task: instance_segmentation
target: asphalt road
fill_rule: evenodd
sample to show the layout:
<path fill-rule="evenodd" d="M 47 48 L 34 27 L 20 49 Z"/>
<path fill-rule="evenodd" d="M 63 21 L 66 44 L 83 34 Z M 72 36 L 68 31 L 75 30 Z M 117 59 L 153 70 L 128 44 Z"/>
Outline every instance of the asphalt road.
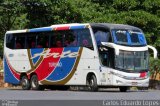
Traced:
<path fill-rule="evenodd" d="M 1 106 L 21 106 L 23 103 L 23 106 L 35 105 L 40 106 L 44 105 L 45 102 L 45 106 L 56 106 L 54 105 L 50 105 L 53 104 L 52 102 L 57 105 L 70 106 L 69 104 L 67 105 L 68 102 L 72 104 L 74 106 L 73 103 L 74 105 L 73 100 L 77 106 L 78 103 L 79 105 L 79 106 L 83 104 L 84 106 L 86 101 L 87 103 L 85 104 L 89 105 L 98 106 L 98 105 L 105 106 L 112 106 L 112 105 L 116 106 L 121 105 L 126 105 L 124 104 L 118 104 L 118 103 L 121 103 L 116 101 L 118 101 L 133 100 L 131 101 L 140 100 L 149 100 L 147 101 L 153 100 L 158 102 L 154 102 L 158 105 L 144 105 L 147 106 L 160 106 L 160 91 L 158 90 L 154 90 L 136 91 L 138 90 L 132 91 L 128 91 L 124 93 L 116 89 L 102 90 L 98 92 L 80 91 L 68 91 L 54 90 L 36 91 L 30 90 L 26 91 L 19 89 L 1 89 L 0 92 L 0 99 L 1 101 L 0 106 L 3 105 Z M 5 105 L 2 103 L 8 103 L 8 101 L 12 103 L 17 101 L 18 103 L 17 105 L 15 104 L 9 105 Z M 111 104 L 111 102 L 109 101 L 108 103 L 108 99 L 109 100 L 113 101 L 113 103 L 117 103 L 117 104 Z M 32 103 L 30 104 L 24 105 L 24 103 Z M 141 102 L 141 106 L 144 106 Z M 27 101 L 30 100 L 30 102 Z"/>

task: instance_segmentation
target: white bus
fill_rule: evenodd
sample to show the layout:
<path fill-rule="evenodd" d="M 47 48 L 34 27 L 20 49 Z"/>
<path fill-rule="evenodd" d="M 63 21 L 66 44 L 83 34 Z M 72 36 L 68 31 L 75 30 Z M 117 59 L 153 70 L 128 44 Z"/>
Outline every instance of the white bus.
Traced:
<path fill-rule="evenodd" d="M 124 92 L 128 89 L 126 88 L 131 86 L 144 87 L 148 87 L 149 83 L 149 68 L 148 63 L 149 57 L 148 48 L 151 48 L 154 52 L 154 56 L 156 59 L 157 53 L 155 48 L 147 45 L 144 34 L 141 29 L 132 26 L 119 24 L 99 23 L 93 24 L 69 24 L 53 25 L 49 27 L 45 27 L 22 30 L 8 31 L 6 33 L 4 43 L 4 78 L 5 82 L 12 84 L 17 85 L 21 84 L 23 90 L 27 90 L 31 89 L 36 90 L 43 90 L 47 86 L 83 86 L 87 87 L 90 91 L 97 91 L 99 87 L 119 87 L 120 91 Z"/>

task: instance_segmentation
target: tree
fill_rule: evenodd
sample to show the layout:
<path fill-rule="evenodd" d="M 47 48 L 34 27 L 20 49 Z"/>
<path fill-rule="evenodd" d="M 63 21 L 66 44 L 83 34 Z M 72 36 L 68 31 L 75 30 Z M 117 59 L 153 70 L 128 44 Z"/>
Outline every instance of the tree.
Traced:
<path fill-rule="evenodd" d="M 143 3 L 144 9 L 149 12 L 153 14 L 159 15 L 158 14 L 158 13 L 160 9 L 160 0 L 145 0 Z"/>
<path fill-rule="evenodd" d="M 160 1 L 158 0 L 75 0 L 22 0 L 1 0 L 0 3 L 0 31 L 1 29 L 0 36 L 0 40 L 3 44 L 3 37 L 5 33 L 7 30 L 20 29 L 49 26 L 53 24 L 76 23 L 95 23 L 93 22 L 115 23 L 128 24 L 139 27 L 139 28 L 143 29 L 144 32 L 147 38 L 148 43 L 154 45 L 160 53 L 160 48 L 160 37 L 158 36 L 160 33 Z M 157 37 L 156 41 L 152 41 L 151 39 L 153 35 Z M 0 48 L 2 48 L 1 46 L 0 44 Z"/>
<path fill-rule="evenodd" d="M 0 4 L 0 28 L 1 32 L 0 30 L 0 52 L 2 52 L 3 48 L 2 50 L 3 46 L 3 41 L 4 35 L 7 30 L 10 30 L 16 28 L 17 24 L 19 24 L 23 23 L 24 21 L 21 12 L 23 10 L 23 6 L 22 5 L 19 1 L 19 0 L 12 1 L 8 0 L 3 0 L 5 1 L 1 1 Z M 16 22 L 16 21 L 20 21 L 17 23 Z"/>

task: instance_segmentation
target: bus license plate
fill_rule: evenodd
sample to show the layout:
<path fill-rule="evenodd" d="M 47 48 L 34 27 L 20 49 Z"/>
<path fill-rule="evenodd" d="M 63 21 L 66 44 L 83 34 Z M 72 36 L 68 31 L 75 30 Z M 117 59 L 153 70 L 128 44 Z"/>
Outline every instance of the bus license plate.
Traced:
<path fill-rule="evenodd" d="M 136 82 L 132 82 L 132 85 L 135 86 L 139 83 Z"/>

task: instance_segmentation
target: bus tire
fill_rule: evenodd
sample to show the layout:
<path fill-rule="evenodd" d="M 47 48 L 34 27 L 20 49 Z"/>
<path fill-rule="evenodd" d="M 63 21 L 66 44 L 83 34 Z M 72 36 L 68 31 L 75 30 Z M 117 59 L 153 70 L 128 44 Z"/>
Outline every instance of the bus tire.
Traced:
<path fill-rule="evenodd" d="M 31 86 L 32 90 L 44 90 L 44 86 L 40 85 L 39 86 L 38 79 L 37 75 L 33 75 L 31 78 Z"/>
<path fill-rule="evenodd" d="M 87 85 L 89 90 L 92 91 L 98 91 L 97 80 L 95 76 L 96 75 L 91 75 L 91 77 L 87 78 Z"/>
<path fill-rule="evenodd" d="M 123 86 L 118 88 L 120 89 L 120 92 L 126 92 L 128 88 L 129 87 Z"/>
<path fill-rule="evenodd" d="M 21 81 L 21 85 L 23 90 L 30 90 L 31 87 L 29 79 L 28 80 L 27 76 L 22 76 Z"/>

